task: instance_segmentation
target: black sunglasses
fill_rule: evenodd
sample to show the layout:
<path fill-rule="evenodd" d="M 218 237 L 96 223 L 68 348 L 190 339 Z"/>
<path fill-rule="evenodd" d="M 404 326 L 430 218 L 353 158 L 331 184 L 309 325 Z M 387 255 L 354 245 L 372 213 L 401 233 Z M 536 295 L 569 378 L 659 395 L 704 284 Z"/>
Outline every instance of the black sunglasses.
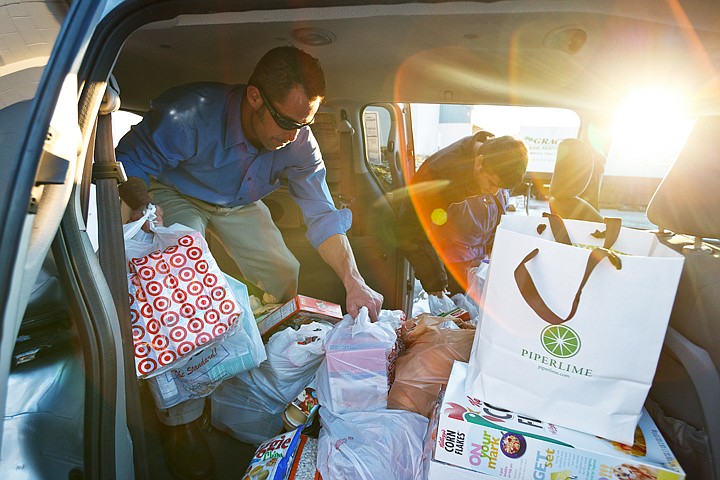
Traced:
<path fill-rule="evenodd" d="M 259 89 L 258 90 L 263 101 L 276 124 L 281 128 L 285 130 L 297 130 L 309 125 L 313 123 L 314 119 L 308 122 L 304 123 L 299 123 L 293 120 L 284 117 L 278 113 L 276 109 L 275 109 L 259 87 L 255 87 Z"/>

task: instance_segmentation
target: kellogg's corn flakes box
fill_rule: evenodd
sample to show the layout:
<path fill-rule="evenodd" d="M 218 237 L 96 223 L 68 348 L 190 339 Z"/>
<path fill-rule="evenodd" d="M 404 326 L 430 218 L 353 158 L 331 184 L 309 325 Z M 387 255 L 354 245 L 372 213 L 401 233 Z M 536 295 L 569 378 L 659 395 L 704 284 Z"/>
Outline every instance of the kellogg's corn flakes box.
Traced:
<path fill-rule="evenodd" d="M 438 400 L 435 420 L 431 423 L 427 442 L 433 442 L 431 455 L 426 455 L 429 480 L 453 478 L 472 479 L 495 478 L 547 480 L 683 480 L 685 474 L 649 414 L 644 409 L 635 432 L 634 445 L 625 445 L 514 413 L 488 404 L 479 399 L 467 396 L 464 387 L 467 364 L 455 361 L 443 399 Z"/>

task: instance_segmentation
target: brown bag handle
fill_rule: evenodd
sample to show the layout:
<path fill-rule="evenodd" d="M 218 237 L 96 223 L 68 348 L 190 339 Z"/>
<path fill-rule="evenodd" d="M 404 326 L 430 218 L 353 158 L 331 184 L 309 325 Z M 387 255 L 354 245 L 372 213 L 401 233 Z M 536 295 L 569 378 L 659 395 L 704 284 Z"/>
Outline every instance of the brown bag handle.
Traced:
<path fill-rule="evenodd" d="M 528 262 L 538 255 L 539 249 L 535 248 L 522 260 L 514 272 L 515 281 L 521 294 L 526 302 L 538 316 L 548 323 L 555 325 L 561 324 L 571 319 L 575 314 L 579 305 L 580 297 L 583 289 L 595 267 L 606 257 L 616 269 L 620 270 L 622 267 L 621 259 L 614 253 L 608 249 L 603 247 L 598 247 L 591 250 L 588 259 L 584 275 L 575 295 L 570 313 L 567 317 L 563 319 L 554 313 L 545 303 L 541 297 L 529 272 L 526 266 Z"/>
<path fill-rule="evenodd" d="M 604 217 L 604 222 L 606 226 L 605 231 L 597 230 L 590 235 L 596 238 L 605 238 L 603 248 L 608 249 L 612 248 L 620 233 L 622 225 L 622 220 L 618 217 Z M 543 212 L 542 217 L 547 218 L 554 238 L 556 242 L 571 245 L 572 243 L 563 220 L 559 215 L 546 212 Z M 544 229 L 544 224 L 538 225 L 538 233 L 542 233 Z"/>

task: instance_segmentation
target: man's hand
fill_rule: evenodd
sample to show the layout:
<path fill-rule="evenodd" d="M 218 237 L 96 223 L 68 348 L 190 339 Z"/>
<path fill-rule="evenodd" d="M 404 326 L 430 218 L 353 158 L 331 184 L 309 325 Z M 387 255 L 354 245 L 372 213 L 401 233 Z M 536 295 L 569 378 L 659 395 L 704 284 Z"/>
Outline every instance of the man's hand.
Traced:
<path fill-rule="evenodd" d="M 355 288 L 347 289 L 346 304 L 347 312 L 355 319 L 358 315 L 361 307 L 367 307 L 370 318 L 373 322 L 377 321 L 378 315 L 381 309 L 383 301 L 383 296 L 370 288 L 363 282 L 357 284 Z"/>
<path fill-rule="evenodd" d="M 383 302 L 383 296 L 368 287 L 358 270 L 352 250 L 346 236 L 342 234 L 336 234 L 325 240 L 318 248 L 318 252 L 325 262 L 332 268 L 342 281 L 346 291 L 346 310 L 352 317 L 357 317 L 362 306 L 366 306 L 371 320 L 376 321 Z"/>
<path fill-rule="evenodd" d="M 130 211 L 129 222 L 132 222 L 138 220 L 144 216 L 147 204 L 139 209 Z M 163 225 L 163 211 L 161 207 L 155 204 L 155 218 L 153 222 L 156 225 Z M 149 222 L 145 222 L 141 229 L 146 232 L 150 232 L 150 226 Z"/>

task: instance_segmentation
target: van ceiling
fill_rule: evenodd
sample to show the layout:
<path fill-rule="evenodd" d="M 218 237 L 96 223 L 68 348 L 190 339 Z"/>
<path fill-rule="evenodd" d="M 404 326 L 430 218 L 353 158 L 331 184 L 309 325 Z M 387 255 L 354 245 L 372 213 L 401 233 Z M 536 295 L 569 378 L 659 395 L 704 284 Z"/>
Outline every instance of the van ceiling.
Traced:
<path fill-rule="evenodd" d="M 193 81 L 245 82 L 257 60 L 270 48 L 291 43 L 319 58 L 327 76 L 328 98 L 348 98 L 365 102 L 386 101 L 445 103 L 490 103 L 564 106 L 576 109 L 596 109 L 613 104 L 629 85 L 663 82 L 693 93 L 698 109 L 720 112 L 717 71 L 720 67 L 720 9 L 715 2 L 665 0 L 624 1 L 530 1 L 438 2 L 379 5 L 361 5 L 368 2 L 323 2 L 347 5 L 297 9 L 302 2 L 272 2 L 296 7 L 263 10 L 184 14 L 169 2 L 162 19 L 134 31 L 123 47 L 114 70 L 122 91 L 124 108 L 140 111 L 146 110 L 152 98 L 170 86 Z M 314 46 L 303 41 L 330 41 L 328 45 Z M 244 2 L 220 2 L 238 9 Z"/>

